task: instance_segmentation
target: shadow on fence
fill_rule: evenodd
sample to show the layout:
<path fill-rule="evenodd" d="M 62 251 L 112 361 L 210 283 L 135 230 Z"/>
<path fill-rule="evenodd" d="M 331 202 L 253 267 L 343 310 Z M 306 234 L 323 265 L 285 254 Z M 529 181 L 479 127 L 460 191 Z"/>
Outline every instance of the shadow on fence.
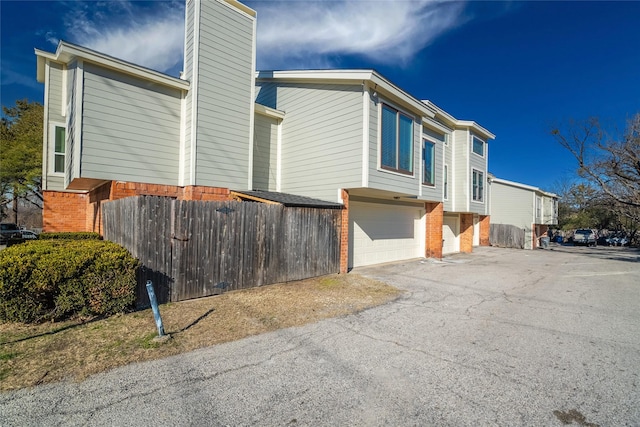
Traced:
<path fill-rule="evenodd" d="M 143 265 L 138 274 L 137 304 L 142 307 L 149 304 L 145 286 L 147 279 L 153 282 L 159 302 L 176 301 L 218 294 L 227 291 L 308 278 L 339 272 L 341 211 L 336 209 L 296 207 L 248 202 L 215 202 L 185 201 L 153 196 L 137 196 L 105 203 L 103 212 L 104 238 L 125 246 Z"/>

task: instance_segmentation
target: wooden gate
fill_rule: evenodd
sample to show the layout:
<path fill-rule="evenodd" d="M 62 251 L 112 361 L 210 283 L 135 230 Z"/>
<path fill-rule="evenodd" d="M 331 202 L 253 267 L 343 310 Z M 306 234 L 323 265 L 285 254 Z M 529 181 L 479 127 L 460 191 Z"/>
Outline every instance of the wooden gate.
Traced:
<path fill-rule="evenodd" d="M 185 201 L 153 196 L 138 196 L 104 203 L 104 237 L 125 247 L 144 264 L 139 273 L 138 305 L 149 304 L 144 287 L 146 280 L 152 280 L 160 301 L 176 301 L 218 294 L 226 291 L 302 279 L 339 272 L 340 226 L 340 209 L 303 208 L 248 202 L 211 202 Z"/>

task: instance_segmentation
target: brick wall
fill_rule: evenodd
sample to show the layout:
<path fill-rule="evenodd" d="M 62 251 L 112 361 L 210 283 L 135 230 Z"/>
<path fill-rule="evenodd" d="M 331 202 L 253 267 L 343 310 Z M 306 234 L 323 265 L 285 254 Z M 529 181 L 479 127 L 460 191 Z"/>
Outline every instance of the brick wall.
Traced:
<path fill-rule="evenodd" d="M 43 226 L 43 231 L 49 232 L 66 231 L 94 231 L 102 234 L 102 202 L 140 195 L 148 195 L 170 197 L 182 200 L 217 201 L 230 200 L 230 190 L 226 188 L 195 186 L 184 187 L 131 182 L 111 181 L 87 193 L 76 193 L 53 191 L 44 191 Z"/>
<path fill-rule="evenodd" d="M 490 216 L 479 216 L 480 226 L 480 246 L 490 246 Z"/>
<path fill-rule="evenodd" d="M 426 216 L 425 239 L 425 257 L 442 259 L 443 231 L 443 203 L 427 202 L 425 204 Z"/>
<path fill-rule="evenodd" d="M 341 195 L 343 202 L 344 207 L 342 211 L 341 218 L 341 228 L 340 251 L 340 274 L 348 273 L 349 240 L 349 194 L 347 190 L 342 190 Z"/>
<path fill-rule="evenodd" d="M 473 214 L 460 214 L 460 252 L 467 253 L 472 252 L 473 244 Z"/>
<path fill-rule="evenodd" d="M 43 231 L 48 232 L 77 231 L 87 231 L 87 215 L 86 215 L 89 197 L 87 193 L 78 193 L 51 191 L 43 191 Z"/>

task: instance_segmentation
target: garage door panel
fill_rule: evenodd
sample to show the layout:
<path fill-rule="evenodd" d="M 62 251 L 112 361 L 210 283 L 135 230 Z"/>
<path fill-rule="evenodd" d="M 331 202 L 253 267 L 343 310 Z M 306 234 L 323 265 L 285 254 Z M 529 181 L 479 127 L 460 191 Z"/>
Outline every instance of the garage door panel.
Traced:
<path fill-rule="evenodd" d="M 358 202 L 351 202 L 350 207 L 351 234 L 350 239 L 352 247 L 350 251 L 350 265 L 354 267 L 413 258 L 423 256 L 422 235 L 422 218 L 424 211 L 417 207 L 397 206 Z"/>
<path fill-rule="evenodd" d="M 450 253 L 459 252 L 459 241 L 458 234 L 459 236 L 458 216 L 446 215 L 443 218 L 443 254 Z"/>

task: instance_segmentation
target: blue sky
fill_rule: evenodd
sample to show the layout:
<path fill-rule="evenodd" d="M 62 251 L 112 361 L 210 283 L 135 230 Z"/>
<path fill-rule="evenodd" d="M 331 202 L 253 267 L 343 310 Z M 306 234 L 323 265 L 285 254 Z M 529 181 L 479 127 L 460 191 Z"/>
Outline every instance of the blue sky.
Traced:
<path fill-rule="evenodd" d="M 553 122 L 597 116 L 612 126 L 623 128 L 626 120 L 640 111 L 640 2 L 498 2 L 460 2 L 421 0 L 266 1 L 245 1 L 258 12 L 258 69 L 343 68 L 373 68 L 418 99 L 429 99 L 459 119 L 474 120 L 498 136 L 489 146 L 490 171 L 498 177 L 552 190 L 559 181 L 570 178 L 575 168 L 573 160 L 546 132 Z M 36 62 L 33 48 L 53 51 L 60 38 L 177 76 L 182 66 L 184 1 L 0 1 L 1 100 L 6 107 L 23 98 L 43 102 L 42 87 L 35 79 Z"/>

